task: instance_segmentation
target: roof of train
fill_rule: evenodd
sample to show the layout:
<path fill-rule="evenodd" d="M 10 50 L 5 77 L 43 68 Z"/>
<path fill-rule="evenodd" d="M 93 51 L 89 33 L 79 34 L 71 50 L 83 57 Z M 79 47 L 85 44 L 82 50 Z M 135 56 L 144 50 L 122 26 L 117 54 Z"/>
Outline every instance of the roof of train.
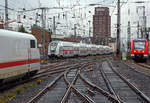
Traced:
<path fill-rule="evenodd" d="M 73 42 L 59 41 L 53 41 L 49 43 L 59 43 L 63 45 L 67 45 L 70 44 L 68 45 L 80 46 L 93 47 L 98 47 L 111 48 L 108 46 L 98 45 L 92 44 L 78 43 Z"/>
<path fill-rule="evenodd" d="M 62 41 L 53 41 L 49 43 L 72 43 L 74 42 L 70 42 Z"/>
<path fill-rule="evenodd" d="M 53 41 L 49 43 L 57 43 L 66 44 L 79 45 L 85 45 L 87 44 L 73 42 L 61 41 Z"/>
<path fill-rule="evenodd" d="M 146 39 L 134 39 L 133 41 L 137 42 L 138 41 L 146 41 Z"/>
<path fill-rule="evenodd" d="M 6 30 L 0 29 L 0 37 L 4 37 L 15 38 L 22 38 L 31 39 L 35 39 L 35 37 L 33 35 L 25 33 L 18 32 Z"/>

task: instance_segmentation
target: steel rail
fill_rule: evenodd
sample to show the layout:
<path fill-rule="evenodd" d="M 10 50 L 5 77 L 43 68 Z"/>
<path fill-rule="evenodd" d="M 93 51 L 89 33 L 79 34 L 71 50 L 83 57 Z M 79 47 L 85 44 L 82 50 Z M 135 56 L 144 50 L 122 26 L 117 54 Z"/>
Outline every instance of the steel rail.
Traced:
<path fill-rule="evenodd" d="M 100 69 L 100 71 L 105 82 L 107 87 L 112 95 L 113 95 L 118 99 L 119 103 L 124 103 L 116 93 L 111 84 L 109 80 L 103 70 L 104 66 L 103 68 L 103 63 L 102 65 L 102 69 Z"/>
<path fill-rule="evenodd" d="M 48 67 L 52 66 L 50 65 L 46 66 L 43 68 L 48 68 L 48 69 L 45 70 L 45 69 L 42 70 L 37 73 L 37 74 L 41 74 L 45 72 L 51 71 L 55 71 L 63 68 L 67 68 L 71 66 L 75 66 L 78 62 L 75 64 L 73 64 L 73 65 L 67 62 L 64 63 L 60 65 L 55 66 L 51 68 Z M 86 61 L 84 60 L 86 59 L 82 60 L 80 61 Z M 57 69 L 54 69 L 55 68 Z"/>
<path fill-rule="evenodd" d="M 77 89 L 73 86 L 72 85 L 72 89 L 75 94 L 78 95 L 79 99 L 80 97 L 83 102 L 84 103 L 95 103 L 93 100 L 86 95 L 84 95 Z"/>
<path fill-rule="evenodd" d="M 142 63 L 137 63 L 137 65 L 144 67 L 148 69 L 150 69 L 150 65 Z"/>
<path fill-rule="evenodd" d="M 79 64 L 77 63 L 78 64 L 70 65 L 66 66 L 55 69 L 52 70 L 52 71 L 49 69 L 39 73 L 34 76 L 24 80 L 20 80 L 19 82 L 10 82 L 9 85 L 5 83 L 1 85 L 0 86 L 0 91 L 5 91 L 3 90 L 8 89 L 18 85 L 26 83 L 37 79 L 41 77 L 44 77 L 45 76 L 54 74 L 64 72 L 66 68 L 70 68 L 68 67 L 73 68 Z"/>
<path fill-rule="evenodd" d="M 135 66 L 131 66 L 132 64 L 129 64 L 125 62 L 121 61 L 121 63 L 122 63 L 128 67 L 130 68 L 128 69 L 131 69 L 138 73 L 139 73 L 148 77 L 150 77 L 150 74 L 149 73 L 145 71 L 141 71 L 141 70 L 136 68 Z M 149 68 L 144 67 L 144 69 L 149 70 Z M 139 67 L 141 65 L 133 64 L 135 65 Z M 143 68 L 143 67 L 142 66 L 142 68 Z"/>
<path fill-rule="evenodd" d="M 52 68 L 56 67 L 54 68 L 68 64 L 68 62 L 64 62 L 60 63 L 59 64 L 57 63 L 44 65 L 41 65 L 40 69 L 45 69 L 49 67 L 54 67 Z"/>
<path fill-rule="evenodd" d="M 95 90 L 107 97 L 107 98 L 113 102 L 117 103 L 121 103 L 120 102 L 115 96 L 111 94 L 99 87 L 94 84 L 88 80 L 86 79 L 85 78 L 83 75 L 79 74 L 79 76 L 84 82 Z"/>
<path fill-rule="evenodd" d="M 70 70 L 69 68 L 64 74 L 65 82 L 66 80 L 67 84 L 69 84 L 68 90 L 66 92 L 64 96 L 61 101 L 61 103 L 65 103 L 67 100 L 71 92 L 73 86 L 78 78 L 79 72 L 81 69 L 82 68 L 84 67 L 84 65 L 80 68 L 78 68 L 77 72 L 72 82 L 70 83 L 67 79 L 67 74 Z"/>
<path fill-rule="evenodd" d="M 61 101 L 61 103 L 66 103 L 69 96 L 71 92 L 73 84 L 75 83 L 78 77 L 79 71 L 78 71 L 73 80 L 70 84 L 64 96 Z"/>
<path fill-rule="evenodd" d="M 74 84 L 75 84 L 77 79 L 78 79 L 80 72 L 80 70 L 84 68 L 84 67 L 88 65 L 88 63 L 84 63 L 86 64 L 82 64 L 81 63 L 82 67 L 78 69 L 76 74 L 72 82 L 70 83 L 67 78 L 67 75 L 70 70 L 70 69 L 66 71 L 65 70 L 64 77 L 64 78 L 66 82 L 69 86 L 69 87 L 61 102 L 62 103 L 68 102 L 67 101 L 69 96 L 72 90 L 76 95 L 78 95 L 79 98 L 82 98 L 80 99 L 87 103 L 96 103 L 94 101 L 87 96 L 82 94 L 82 93 L 75 88 Z"/>
<path fill-rule="evenodd" d="M 69 67 L 73 67 L 79 64 L 77 63 L 75 64 L 71 65 L 73 64 L 71 64 L 63 66 L 63 65 L 60 67 L 54 68 L 56 69 L 51 69 L 43 70 L 36 75 L 38 75 L 46 72 L 46 73 L 50 71 L 50 72 L 55 71 L 57 71 L 58 69 L 58 71 L 62 69 L 65 69 Z"/>
<path fill-rule="evenodd" d="M 111 68 L 125 83 L 127 83 L 128 86 L 134 91 L 135 91 L 136 94 L 140 96 L 143 100 L 142 102 L 145 103 L 150 103 L 150 98 L 148 97 L 141 91 L 137 88 L 131 83 L 123 76 L 115 70 L 115 69 L 112 64 L 109 60 L 107 60 Z"/>
<path fill-rule="evenodd" d="M 48 90 L 55 84 L 56 84 L 57 81 L 62 77 L 63 77 L 63 73 L 61 74 L 56 78 L 47 86 L 40 92 L 33 98 L 27 103 L 36 103 L 34 102 L 38 101 L 38 99 L 42 97 L 47 91 Z"/>
<path fill-rule="evenodd" d="M 57 83 L 55 82 L 59 82 L 57 81 L 61 79 L 60 78 L 64 77 L 64 72 L 62 73 L 57 77 L 47 86 L 41 91 L 33 98 L 27 103 L 34 103 L 38 101 L 47 91 L 51 89 L 51 87 L 52 87 Z M 67 71 L 70 69 L 76 68 L 80 66 L 76 64 L 74 64 L 74 65 L 66 70 Z"/>
<path fill-rule="evenodd" d="M 5 83 L 1 85 L 0 86 L 0 91 L 3 91 L 7 89 L 7 90 L 18 85 L 19 85 L 30 82 L 39 78 L 42 77 L 49 75 L 60 73 L 65 71 L 63 68 L 62 70 L 54 71 L 42 74 L 38 75 L 35 76 L 28 79 L 22 80 L 21 80 L 18 82 L 12 82 L 8 84 L 9 83 Z"/>

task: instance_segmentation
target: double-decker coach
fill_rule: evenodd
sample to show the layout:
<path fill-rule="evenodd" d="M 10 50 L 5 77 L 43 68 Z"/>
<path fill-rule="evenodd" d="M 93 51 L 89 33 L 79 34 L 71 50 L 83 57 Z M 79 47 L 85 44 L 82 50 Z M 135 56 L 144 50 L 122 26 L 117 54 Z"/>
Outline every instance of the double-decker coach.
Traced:
<path fill-rule="evenodd" d="M 78 43 L 72 42 L 57 41 L 53 41 L 49 43 L 48 51 L 48 55 L 50 58 L 53 57 L 59 57 L 57 58 L 65 57 L 69 57 L 84 56 L 93 55 L 106 54 L 110 54 L 112 53 L 112 49 L 108 46 L 99 45 L 89 44 Z"/>

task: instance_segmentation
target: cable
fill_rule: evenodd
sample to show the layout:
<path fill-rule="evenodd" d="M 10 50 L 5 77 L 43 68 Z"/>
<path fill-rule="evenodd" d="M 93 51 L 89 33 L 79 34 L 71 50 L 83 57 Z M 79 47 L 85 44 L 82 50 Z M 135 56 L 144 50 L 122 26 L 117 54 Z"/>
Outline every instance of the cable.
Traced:
<path fill-rule="evenodd" d="M 117 6 L 115 6 L 115 9 L 114 7 L 112 14 L 111 12 L 111 16 L 112 16 L 115 10 Z M 122 3 L 120 9 L 124 4 L 125 2 L 127 5 L 128 0 L 127 1 Z M 115 2 L 117 0 L 113 1 Z"/>
<path fill-rule="evenodd" d="M 7 7 L 7 9 L 17 12 L 19 12 L 17 10 Z M 1 7 L 5 8 L 6 7 L 0 4 L 0 8 Z"/>

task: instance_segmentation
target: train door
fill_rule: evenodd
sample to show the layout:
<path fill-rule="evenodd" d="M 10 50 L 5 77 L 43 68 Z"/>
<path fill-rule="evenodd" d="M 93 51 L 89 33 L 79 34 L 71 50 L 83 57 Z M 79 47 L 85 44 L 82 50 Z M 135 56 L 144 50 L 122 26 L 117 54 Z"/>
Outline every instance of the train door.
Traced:
<path fill-rule="evenodd" d="M 30 72 L 31 64 L 30 66 L 31 56 L 31 50 L 32 49 L 28 48 L 28 64 L 27 62 L 28 66 L 28 72 Z"/>
<path fill-rule="evenodd" d="M 28 72 L 30 72 L 31 67 L 30 63 L 31 59 L 31 50 L 30 46 L 31 44 L 29 39 L 28 52 L 27 50 L 28 54 L 27 52 L 28 56 L 28 64 L 27 62 L 28 66 Z"/>
<path fill-rule="evenodd" d="M 34 48 L 36 47 L 35 42 L 35 40 L 30 40 L 29 44 L 30 43 L 28 50 L 28 69 L 30 73 L 32 70 L 32 62 L 34 58 L 34 55 L 36 55 L 36 52 L 33 52 L 36 50 Z"/>

